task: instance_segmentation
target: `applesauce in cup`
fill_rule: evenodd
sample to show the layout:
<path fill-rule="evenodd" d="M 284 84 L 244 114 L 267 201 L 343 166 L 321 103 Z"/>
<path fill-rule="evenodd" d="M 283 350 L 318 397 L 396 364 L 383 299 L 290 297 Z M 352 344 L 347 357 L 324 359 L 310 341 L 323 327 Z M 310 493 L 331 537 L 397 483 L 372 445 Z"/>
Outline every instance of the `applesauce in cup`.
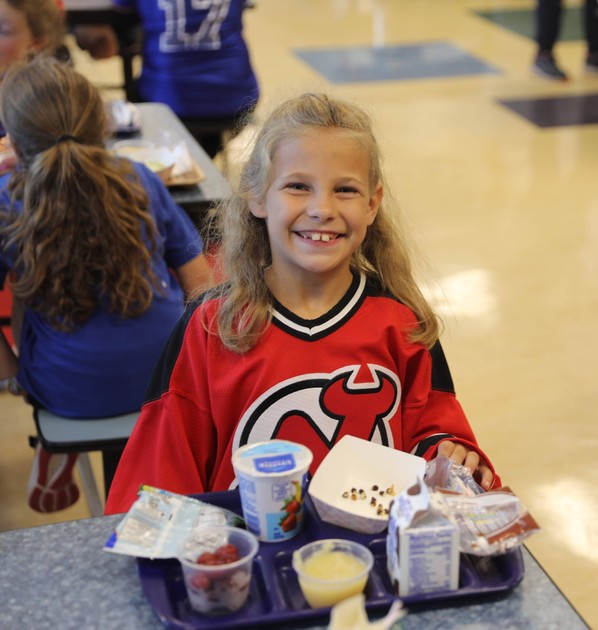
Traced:
<path fill-rule="evenodd" d="M 305 545 L 293 553 L 292 565 L 297 574 L 300 587 L 307 602 L 312 608 L 329 607 L 364 590 L 374 560 L 373 555 L 367 547 L 353 541 L 341 539 L 325 539 L 314 541 Z"/>

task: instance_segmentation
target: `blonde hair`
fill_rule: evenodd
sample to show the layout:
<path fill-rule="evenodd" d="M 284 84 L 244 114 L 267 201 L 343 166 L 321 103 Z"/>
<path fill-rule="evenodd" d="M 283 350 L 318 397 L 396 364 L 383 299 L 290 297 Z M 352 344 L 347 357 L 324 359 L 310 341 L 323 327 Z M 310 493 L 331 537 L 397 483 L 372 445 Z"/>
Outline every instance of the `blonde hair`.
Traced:
<path fill-rule="evenodd" d="M 98 91 L 87 79 L 67 66 L 51 58 L 38 57 L 32 62 L 14 64 L 4 78 L 0 100 L 2 119 L 21 163 L 10 180 L 11 210 L 0 233 L 4 240 L 3 245 L 11 262 L 13 294 L 42 315 L 57 329 L 71 331 L 88 320 L 99 308 L 126 318 L 140 315 L 148 309 L 153 299 L 153 287 L 161 291 L 152 269 L 152 255 L 156 246 L 156 225 L 148 209 L 148 198 L 130 162 L 114 157 L 104 146 L 106 123 L 105 107 Z M 15 211 L 14 205 L 22 202 L 22 211 Z"/>
<path fill-rule="evenodd" d="M 366 149 L 370 157 L 369 178 L 371 194 L 379 183 L 384 185 L 379 146 L 373 134 L 371 120 L 367 113 L 355 105 L 320 93 L 307 93 L 288 100 L 276 108 L 267 119 L 256 137 L 254 146 L 241 172 L 237 192 L 213 211 L 209 234 L 220 244 L 223 269 L 227 281 L 210 292 L 209 296 L 221 298 L 217 314 L 216 329 L 225 346 L 236 352 L 246 351 L 255 345 L 271 320 L 273 298 L 266 284 L 263 270 L 271 261 L 271 251 L 265 221 L 254 216 L 250 211 L 249 200 L 263 199 L 272 180 L 272 162 L 275 151 L 282 142 L 315 129 L 335 129 L 349 135 Z M 391 196 L 386 193 L 373 224 L 368 228 L 364 241 L 351 260 L 351 269 L 377 278 L 382 288 L 414 311 L 419 325 L 410 332 L 410 339 L 431 348 L 439 336 L 439 322 L 414 280 L 410 252 L 398 219 L 398 208 L 392 206 Z M 212 328 L 213 322 L 205 325 Z"/>
<path fill-rule="evenodd" d="M 64 17 L 62 12 L 58 7 L 56 0 L 4 0 L 10 7 L 24 14 L 29 28 L 34 39 L 40 42 L 40 49 L 49 54 L 54 54 L 63 43 L 65 32 Z"/>

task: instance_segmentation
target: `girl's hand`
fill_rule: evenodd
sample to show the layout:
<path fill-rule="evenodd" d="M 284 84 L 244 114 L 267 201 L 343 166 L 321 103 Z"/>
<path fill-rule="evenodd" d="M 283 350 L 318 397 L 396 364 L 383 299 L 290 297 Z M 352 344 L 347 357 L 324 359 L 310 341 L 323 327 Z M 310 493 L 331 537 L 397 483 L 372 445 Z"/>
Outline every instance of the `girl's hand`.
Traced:
<path fill-rule="evenodd" d="M 438 448 L 438 454 L 446 457 L 458 464 L 465 466 L 472 474 L 481 487 L 486 491 L 490 489 L 493 481 L 493 474 L 491 469 L 481 460 L 478 453 L 465 447 L 461 444 L 446 440 L 441 443 Z"/>

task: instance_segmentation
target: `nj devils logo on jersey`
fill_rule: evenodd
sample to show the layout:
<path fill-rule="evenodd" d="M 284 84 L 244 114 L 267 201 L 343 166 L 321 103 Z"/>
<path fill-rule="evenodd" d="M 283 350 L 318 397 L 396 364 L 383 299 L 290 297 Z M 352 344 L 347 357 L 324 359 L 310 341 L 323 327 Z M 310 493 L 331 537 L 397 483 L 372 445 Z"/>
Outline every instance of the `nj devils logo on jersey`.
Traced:
<path fill-rule="evenodd" d="M 316 468 L 333 445 L 342 437 L 348 434 L 393 447 L 393 437 L 389 424 L 399 405 L 401 392 L 400 382 L 396 374 L 381 366 L 369 364 L 365 366 L 347 366 L 328 374 L 322 373 L 307 374 L 283 381 L 263 394 L 247 411 L 241 419 L 236 430 L 232 447 L 233 452 L 244 444 L 275 438 L 301 442 L 309 446 L 314 455 L 312 469 Z"/>

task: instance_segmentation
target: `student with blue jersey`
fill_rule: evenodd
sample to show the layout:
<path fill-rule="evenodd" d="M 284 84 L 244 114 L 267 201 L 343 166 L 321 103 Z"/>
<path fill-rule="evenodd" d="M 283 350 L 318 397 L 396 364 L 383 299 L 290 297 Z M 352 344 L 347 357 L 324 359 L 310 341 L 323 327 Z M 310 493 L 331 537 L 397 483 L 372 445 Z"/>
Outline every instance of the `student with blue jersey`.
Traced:
<path fill-rule="evenodd" d="M 202 240 L 184 211 L 175 204 L 160 179 L 143 165 L 114 156 L 105 147 L 106 113 L 98 90 L 80 74 L 52 59 L 41 59 L 11 68 L 4 79 L 0 103 L 2 119 L 17 153 L 18 166 L 14 174 L 0 177 L 0 199 L 2 203 L 0 287 L 9 271 L 13 297 L 25 306 L 19 338 L 17 382 L 32 403 L 59 415 L 81 419 L 117 415 L 140 409 L 152 369 L 169 334 L 183 312 L 186 295 L 209 285 L 210 271 L 202 251 Z M 29 500 L 32 509 L 51 511 L 69 506 L 79 496 L 70 474 L 77 455 L 49 455 L 38 446 Z M 0 353 L 0 376 L 13 376 L 16 366 L 2 337 Z"/>
<path fill-rule="evenodd" d="M 196 123 L 217 124 L 225 119 L 236 118 L 240 127 L 259 99 L 259 88 L 243 32 L 243 16 L 246 0 L 199 0 L 195 2 L 180 2 L 176 0 L 112 0 L 117 8 L 135 11 L 140 18 L 143 32 L 142 71 L 136 83 L 136 100 L 167 103 L 192 132 Z M 193 133 L 212 158 L 221 147 L 220 133 Z"/>

